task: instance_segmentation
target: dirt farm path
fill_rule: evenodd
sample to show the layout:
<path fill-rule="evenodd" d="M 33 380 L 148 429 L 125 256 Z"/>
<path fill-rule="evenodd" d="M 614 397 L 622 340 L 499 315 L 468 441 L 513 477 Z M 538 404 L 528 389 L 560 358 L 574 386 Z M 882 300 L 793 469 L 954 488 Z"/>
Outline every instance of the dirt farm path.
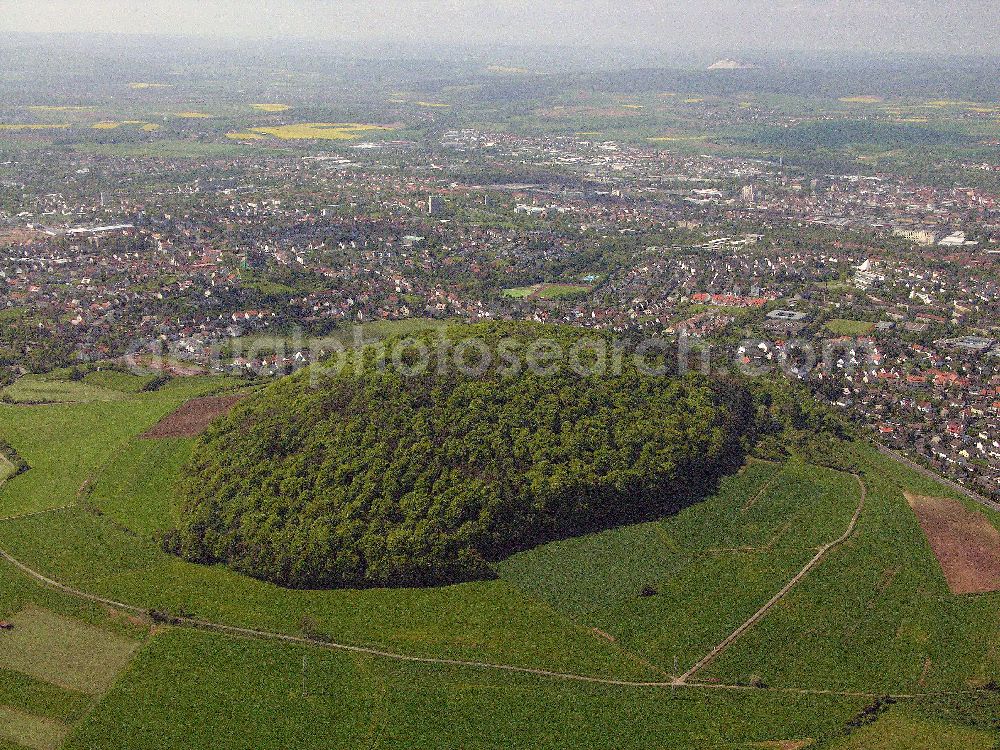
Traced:
<path fill-rule="evenodd" d="M 759 610 L 682 675 L 677 680 L 679 684 L 684 684 L 697 673 L 707 666 L 760 621 L 799 583 L 817 566 L 830 551 L 846 542 L 856 529 L 867 495 L 867 489 L 860 475 L 853 474 L 859 486 L 860 496 L 858 505 L 844 533 L 837 539 L 823 545 L 812 559 L 777 593 Z"/>
<path fill-rule="evenodd" d="M 764 607 L 683 676 L 664 681 L 647 681 L 612 678 L 481 661 L 440 657 L 423 657 L 380 649 L 242 627 L 189 617 L 171 617 L 170 624 L 175 627 L 183 627 L 238 637 L 298 644 L 323 650 L 347 652 L 403 662 L 515 673 L 555 680 L 625 688 L 654 689 L 692 689 L 749 692 L 767 692 L 804 695 L 823 695 L 872 699 L 886 697 L 884 693 L 811 688 L 773 687 L 696 682 L 689 679 L 764 617 L 768 611 L 814 568 L 830 550 L 846 541 L 855 530 L 867 492 L 861 478 L 855 474 L 862 491 L 861 501 L 845 534 L 837 540 L 823 546 L 817 556 Z M 0 558 L 34 581 L 78 599 L 98 604 L 148 620 L 149 610 L 83 591 L 50 578 L 13 557 L 0 547 Z M 940 695 L 972 695 L 981 691 L 966 690 L 960 691 L 899 694 L 888 696 L 900 700 L 911 700 Z"/>

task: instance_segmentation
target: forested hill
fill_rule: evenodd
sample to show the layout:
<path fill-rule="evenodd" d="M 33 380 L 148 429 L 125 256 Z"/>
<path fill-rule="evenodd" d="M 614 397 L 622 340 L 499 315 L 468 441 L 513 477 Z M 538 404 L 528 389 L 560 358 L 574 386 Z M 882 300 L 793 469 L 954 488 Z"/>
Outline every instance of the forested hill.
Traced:
<path fill-rule="evenodd" d="M 643 374 L 626 355 L 619 373 L 581 374 L 567 361 L 548 365 L 544 374 L 493 366 L 481 374 L 459 374 L 453 366 L 418 374 L 402 374 L 397 367 L 380 367 L 373 349 L 359 363 L 313 383 L 307 370 L 280 381 L 243 403 L 199 440 L 181 487 L 185 500 L 180 527 L 166 536 L 165 547 L 192 561 L 227 564 L 244 573 L 291 587 L 430 585 L 492 576 L 488 561 L 527 546 L 672 508 L 688 490 L 707 484 L 739 451 L 740 435 L 754 418 L 749 395 L 742 387 L 701 377 Z M 492 348 L 501 344 L 521 352 L 541 335 L 569 346 L 585 334 L 577 330 L 519 324 L 449 327 L 444 340 L 452 343 L 473 333 Z M 422 341 L 432 354 L 451 347 L 428 333 Z"/>

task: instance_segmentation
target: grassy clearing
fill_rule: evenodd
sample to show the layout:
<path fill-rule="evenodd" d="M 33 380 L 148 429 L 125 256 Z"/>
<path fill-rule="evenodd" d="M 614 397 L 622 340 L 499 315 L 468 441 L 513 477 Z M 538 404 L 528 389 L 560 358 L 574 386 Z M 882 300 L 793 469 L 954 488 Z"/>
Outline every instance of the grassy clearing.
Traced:
<path fill-rule="evenodd" d="M 256 103 L 249 105 L 255 110 L 271 113 L 277 113 L 289 110 L 291 108 L 288 104 L 272 103 Z"/>
<path fill-rule="evenodd" d="M 532 298 L 536 299 L 553 300 L 571 297 L 590 291 L 592 287 L 580 284 L 568 284 L 546 283 L 523 287 L 511 288 L 503 290 L 502 295 L 509 298 L 518 299 Z"/>
<path fill-rule="evenodd" d="M 842 319 L 836 319 L 826 322 L 826 329 L 835 335 L 844 336 L 861 336 L 869 334 L 874 329 L 876 324 L 873 322 Z"/>
<path fill-rule="evenodd" d="M 750 743 L 835 730 L 860 707 L 854 699 L 751 695 L 680 691 L 672 700 L 669 692 L 568 684 L 522 676 L 435 666 L 409 665 L 358 656 L 319 653 L 285 645 L 233 640 L 192 631 L 171 631 L 155 638 L 138 657 L 130 670 L 68 742 L 67 748 L 128 747 L 134 750 L 209 747 L 219 750 L 242 748 L 418 747 L 463 748 L 632 748 L 669 747 L 673 750 L 715 748 L 746 749 Z M 303 697 L 303 656 L 306 663 Z"/>
<path fill-rule="evenodd" d="M 36 679 L 67 689 L 90 695 L 101 695 L 108 689 L 119 671 L 126 665 L 139 644 L 136 640 L 126 639 L 74 619 L 65 617 L 41 608 L 29 607 L 10 619 L 16 628 L 0 637 L 0 667 L 26 674 Z"/>
<path fill-rule="evenodd" d="M 628 650 L 641 654 L 666 670 L 677 656 L 682 666 L 693 663 L 760 607 L 812 557 L 817 546 L 840 535 L 857 505 L 857 489 L 852 477 L 816 467 L 793 464 L 782 467 L 764 463 L 752 463 L 740 473 L 725 480 L 715 495 L 662 521 L 640 524 L 542 546 L 511 558 L 500 565 L 501 576 L 585 625 L 607 632 Z M 657 594 L 643 597 L 641 590 L 649 585 Z"/>
<path fill-rule="evenodd" d="M 113 370 L 100 370 L 88 373 L 83 377 L 83 382 L 90 385 L 124 393 L 138 393 L 149 386 L 155 379 L 156 375 L 139 375 Z"/>
<path fill-rule="evenodd" d="M 585 285 L 569 284 L 544 284 L 537 293 L 538 298 L 543 299 L 560 299 L 575 296 L 590 291 L 591 287 Z"/>
<path fill-rule="evenodd" d="M 938 750 L 959 750 L 993 750 L 1000 739 L 1000 734 L 952 724 L 945 721 L 928 719 L 915 716 L 904 708 L 890 710 L 874 723 L 859 729 L 847 738 L 829 745 L 829 750 Z"/>
<path fill-rule="evenodd" d="M 540 285 L 532 285 L 534 286 L 510 288 L 502 290 L 502 296 L 515 299 L 525 299 L 534 293 Z"/>
<path fill-rule="evenodd" d="M 1000 678 L 1000 593 L 958 597 L 950 593 L 947 583 L 903 492 L 954 497 L 955 493 L 873 452 L 865 450 L 863 475 L 870 493 L 855 536 L 808 576 L 767 618 L 722 656 L 705 674 L 727 682 L 745 681 L 758 674 L 770 685 L 874 690 L 899 693 L 920 690 L 963 689 Z M 996 523 L 996 514 L 986 514 Z"/>
<path fill-rule="evenodd" d="M 6 739 L 17 745 L 36 750 L 56 750 L 61 747 L 66 737 L 69 733 L 69 727 L 62 723 L 51 719 L 31 715 L 0 705 L 0 739 Z"/>

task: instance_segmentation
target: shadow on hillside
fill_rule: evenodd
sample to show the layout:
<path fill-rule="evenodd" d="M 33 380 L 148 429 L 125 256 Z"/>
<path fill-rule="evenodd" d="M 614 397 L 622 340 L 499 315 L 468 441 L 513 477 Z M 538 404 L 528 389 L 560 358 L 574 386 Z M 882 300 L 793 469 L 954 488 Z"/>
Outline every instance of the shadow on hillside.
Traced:
<path fill-rule="evenodd" d="M 486 559 L 492 566 L 514 555 L 545 544 L 565 540 L 635 524 L 661 520 L 672 516 L 717 494 L 723 480 L 740 470 L 746 464 L 747 456 L 743 451 L 733 450 L 727 459 L 713 466 L 711 471 L 699 471 L 681 483 L 674 483 L 646 501 L 632 504 L 595 519 L 593 523 L 577 524 L 570 528 L 554 529 L 518 543 L 500 546 Z"/>

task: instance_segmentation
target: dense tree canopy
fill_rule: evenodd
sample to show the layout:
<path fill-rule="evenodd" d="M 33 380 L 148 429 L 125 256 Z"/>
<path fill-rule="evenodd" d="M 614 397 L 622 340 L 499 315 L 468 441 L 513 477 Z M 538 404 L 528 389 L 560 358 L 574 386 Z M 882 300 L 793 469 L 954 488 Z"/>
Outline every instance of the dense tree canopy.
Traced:
<path fill-rule="evenodd" d="M 653 375 L 641 371 L 627 355 L 619 371 L 585 375 L 565 362 L 553 364 L 546 373 L 505 372 L 495 365 L 481 374 L 460 374 L 453 366 L 413 375 L 382 365 L 374 347 L 344 370 L 317 383 L 307 370 L 279 381 L 246 401 L 208 431 L 198 443 L 181 488 L 185 498 L 181 525 L 164 540 L 168 549 L 198 562 L 223 562 L 246 574 L 294 587 L 319 587 L 435 584 L 490 576 L 489 561 L 536 543 L 669 508 L 683 492 L 713 476 L 737 444 L 748 410 L 741 389 L 694 376 Z M 502 339 L 527 346 L 542 333 L 568 344 L 581 334 L 558 328 L 508 324 L 496 326 L 455 327 L 422 341 L 434 354 L 470 332 L 494 346 Z"/>

